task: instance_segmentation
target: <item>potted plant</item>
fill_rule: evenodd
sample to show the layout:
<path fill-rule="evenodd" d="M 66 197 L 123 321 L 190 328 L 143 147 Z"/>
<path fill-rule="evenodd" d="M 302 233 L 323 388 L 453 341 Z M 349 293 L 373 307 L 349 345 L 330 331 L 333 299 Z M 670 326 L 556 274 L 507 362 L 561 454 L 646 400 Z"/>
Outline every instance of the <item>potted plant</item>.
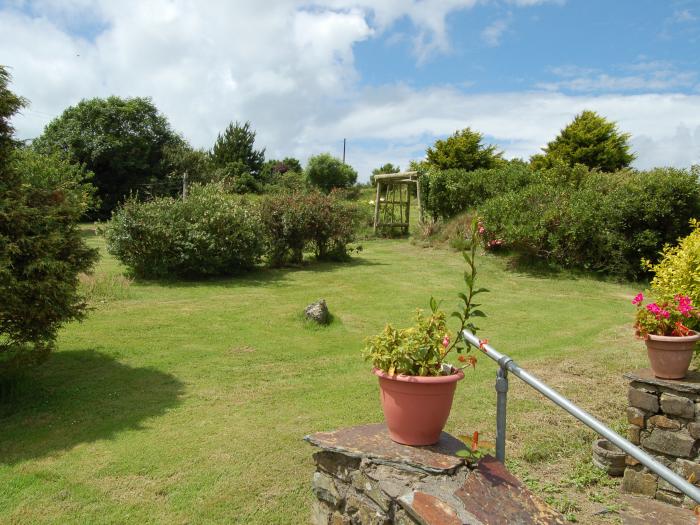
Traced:
<path fill-rule="evenodd" d="M 637 308 L 635 327 L 638 336 L 644 338 L 652 371 L 656 377 L 664 379 L 683 379 L 687 373 L 696 343 L 700 338 L 700 334 L 694 330 L 700 317 L 700 311 L 692 305 L 691 299 L 684 295 L 675 295 L 673 299 L 649 303 L 643 306 L 644 296 L 640 292 L 632 301 Z"/>
<path fill-rule="evenodd" d="M 408 445 L 430 445 L 437 442 L 449 415 L 457 382 L 464 378 L 464 368 L 476 365 L 476 357 L 466 355 L 471 349 L 463 343 L 459 335 L 463 329 L 468 328 L 474 332 L 478 329 L 470 319 L 474 317 L 486 317 L 474 301 L 475 296 L 488 290 L 475 288 L 476 271 L 475 260 L 480 233 L 484 230 L 475 218 L 471 225 L 467 246 L 463 254 L 468 269 L 463 273 L 467 292 L 459 294 L 460 306 L 450 315 L 459 321 L 459 328 L 455 334 L 448 329 L 446 314 L 438 308 L 438 304 L 434 298 L 430 299 L 430 314 L 426 316 L 420 309 L 416 314 L 415 325 L 399 330 L 388 324 L 382 333 L 368 339 L 364 352 L 365 358 L 373 363 L 373 372 L 379 379 L 381 403 L 390 436 L 396 442 Z M 449 364 L 447 360 L 455 355 L 459 365 Z"/>

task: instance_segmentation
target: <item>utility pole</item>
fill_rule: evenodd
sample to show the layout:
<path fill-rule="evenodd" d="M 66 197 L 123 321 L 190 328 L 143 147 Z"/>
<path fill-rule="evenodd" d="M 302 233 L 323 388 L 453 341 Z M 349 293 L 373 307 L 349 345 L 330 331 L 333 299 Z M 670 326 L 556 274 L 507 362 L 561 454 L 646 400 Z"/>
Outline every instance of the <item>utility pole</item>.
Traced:
<path fill-rule="evenodd" d="M 343 164 L 345 164 L 346 148 L 346 140 L 344 137 L 343 142 L 343 155 L 342 160 Z"/>
<path fill-rule="evenodd" d="M 187 172 L 185 171 L 183 175 L 182 188 L 182 201 L 186 200 L 187 196 Z"/>

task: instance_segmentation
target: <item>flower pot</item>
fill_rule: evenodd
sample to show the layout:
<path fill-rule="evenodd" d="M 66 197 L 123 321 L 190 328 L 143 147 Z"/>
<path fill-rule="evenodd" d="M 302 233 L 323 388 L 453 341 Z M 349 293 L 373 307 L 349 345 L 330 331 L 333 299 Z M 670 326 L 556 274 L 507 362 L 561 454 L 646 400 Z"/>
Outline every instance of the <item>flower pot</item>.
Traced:
<path fill-rule="evenodd" d="M 465 377 L 463 371 L 459 370 L 450 375 L 430 377 L 398 375 L 392 376 L 375 368 L 372 372 L 379 377 L 381 404 L 391 439 L 401 444 L 417 446 L 431 445 L 437 442 L 449 416 L 457 382 Z"/>
<path fill-rule="evenodd" d="M 684 378 L 687 372 L 693 356 L 693 351 L 696 343 L 700 338 L 700 334 L 693 331 L 689 336 L 670 336 L 648 335 L 646 341 L 647 351 L 652 371 L 657 378 L 666 379 L 680 379 Z"/>

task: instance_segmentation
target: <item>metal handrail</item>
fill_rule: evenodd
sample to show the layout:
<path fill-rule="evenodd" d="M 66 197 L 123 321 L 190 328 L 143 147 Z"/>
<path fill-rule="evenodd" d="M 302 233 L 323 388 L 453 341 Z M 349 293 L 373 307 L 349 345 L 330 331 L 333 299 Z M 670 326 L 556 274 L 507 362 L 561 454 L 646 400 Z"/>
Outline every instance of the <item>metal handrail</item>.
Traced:
<path fill-rule="evenodd" d="M 467 343 L 479 349 L 486 355 L 498 363 L 499 367 L 496 380 L 497 400 L 496 457 L 502 463 L 505 458 L 506 408 L 509 371 L 519 378 L 609 441 L 699 504 L 700 504 L 700 489 L 656 460 L 650 455 L 626 439 L 622 437 L 604 424 L 548 386 L 533 375 L 519 367 L 510 357 L 497 351 L 487 343 L 481 340 L 469 330 L 463 330 L 462 336 Z"/>

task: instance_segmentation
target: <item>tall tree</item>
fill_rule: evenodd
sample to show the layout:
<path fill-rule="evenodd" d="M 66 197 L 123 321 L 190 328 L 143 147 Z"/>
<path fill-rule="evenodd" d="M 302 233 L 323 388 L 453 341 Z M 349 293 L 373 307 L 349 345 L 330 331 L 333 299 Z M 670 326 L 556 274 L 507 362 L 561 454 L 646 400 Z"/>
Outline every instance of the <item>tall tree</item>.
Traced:
<path fill-rule="evenodd" d="M 62 115 L 51 122 L 33 145 L 40 153 L 59 152 L 66 153 L 71 161 L 83 164 L 95 174 L 93 182 L 97 188 L 101 204 L 96 213 L 97 218 L 107 218 L 115 207 L 131 192 L 139 190 L 143 185 L 162 182 L 171 170 L 164 160 L 164 149 L 180 140 L 172 130 L 167 120 L 148 98 L 121 98 L 113 96 L 106 99 L 96 98 L 85 100 L 65 110 Z"/>
<path fill-rule="evenodd" d="M 42 362 L 51 351 L 59 326 L 72 319 L 79 319 L 85 311 L 85 305 L 78 292 L 78 274 L 89 270 L 97 258 L 97 252 L 86 245 L 77 224 L 78 219 L 91 203 L 93 187 L 83 183 L 91 175 L 81 166 L 70 163 L 58 154 L 43 156 L 30 149 L 19 148 L 13 139 L 10 119 L 25 103 L 8 89 L 9 76 L 4 68 L 0 67 L 0 298 L 0 380 L 22 369 Z"/>
<path fill-rule="evenodd" d="M 630 134 L 620 132 L 615 123 L 607 120 L 593 111 L 586 110 L 576 116 L 570 124 L 560 131 L 559 135 L 543 149 L 544 154 L 538 154 L 531 157 L 531 165 L 536 169 L 543 169 L 551 167 L 558 161 L 562 161 L 571 166 L 578 163 L 604 172 L 613 172 L 629 166 L 636 157 L 630 150 L 629 140 Z"/>
<path fill-rule="evenodd" d="M 426 151 L 426 163 L 430 166 L 441 170 L 448 169 L 462 169 L 470 171 L 482 168 L 492 168 L 502 161 L 502 152 L 498 151 L 495 146 L 482 144 L 483 134 L 468 128 L 456 132 L 446 139 L 436 141 L 433 147 L 429 147 Z"/>
<path fill-rule="evenodd" d="M 236 122 L 231 122 L 223 133 L 218 135 L 211 151 L 211 155 L 214 165 L 218 168 L 235 167 L 235 170 L 246 172 L 256 179 L 260 175 L 265 159 L 265 149 L 255 150 L 255 132 L 250 127 L 250 121 L 243 124 Z"/>

